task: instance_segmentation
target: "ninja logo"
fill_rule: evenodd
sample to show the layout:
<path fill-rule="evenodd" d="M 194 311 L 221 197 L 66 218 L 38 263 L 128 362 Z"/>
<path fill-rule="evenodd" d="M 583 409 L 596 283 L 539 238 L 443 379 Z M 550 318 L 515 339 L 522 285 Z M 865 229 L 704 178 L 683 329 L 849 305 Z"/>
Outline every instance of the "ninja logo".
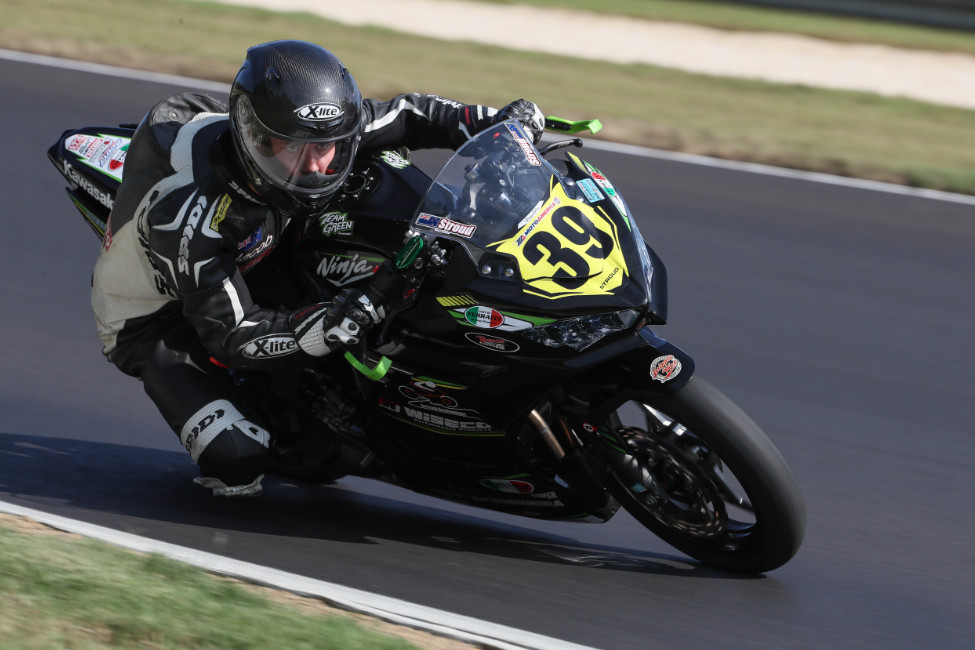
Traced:
<path fill-rule="evenodd" d="M 381 258 L 372 258 L 361 256 L 356 252 L 349 255 L 331 255 L 323 257 L 317 269 L 319 275 L 337 286 L 341 286 L 370 276 L 376 273 L 382 260 Z"/>

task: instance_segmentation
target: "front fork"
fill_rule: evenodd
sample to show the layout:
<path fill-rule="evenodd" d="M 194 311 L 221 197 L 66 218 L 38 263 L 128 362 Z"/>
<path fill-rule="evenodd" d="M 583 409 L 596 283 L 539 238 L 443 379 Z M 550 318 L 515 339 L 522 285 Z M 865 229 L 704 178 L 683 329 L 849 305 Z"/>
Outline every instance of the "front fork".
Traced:
<path fill-rule="evenodd" d="M 614 473 L 628 484 L 643 485 L 650 483 L 642 466 L 631 453 L 632 449 L 621 431 L 612 426 L 611 417 L 619 407 L 631 400 L 645 401 L 649 394 L 676 392 L 689 381 L 695 369 L 694 361 L 687 353 L 665 340 L 658 337 L 648 328 L 642 328 L 633 338 L 619 342 L 623 350 L 556 389 L 552 395 L 552 408 L 547 418 L 533 410 L 528 418 L 556 461 L 559 474 L 583 497 L 590 512 L 611 515 L 619 506 L 604 485 L 609 471 Z"/>

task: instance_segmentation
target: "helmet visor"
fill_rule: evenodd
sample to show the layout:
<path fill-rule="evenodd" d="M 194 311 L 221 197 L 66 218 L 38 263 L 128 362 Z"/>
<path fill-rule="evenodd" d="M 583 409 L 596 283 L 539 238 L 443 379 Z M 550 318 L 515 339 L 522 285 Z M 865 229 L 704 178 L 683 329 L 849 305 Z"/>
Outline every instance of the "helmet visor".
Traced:
<path fill-rule="evenodd" d="M 313 198 L 333 192 L 345 179 L 353 161 L 358 140 L 358 133 L 329 137 L 296 137 L 277 133 L 266 127 L 256 116 L 253 111 L 245 110 L 242 115 L 239 134 L 244 151 L 265 179 L 278 188 L 292 193 L 300 197 Z"/>

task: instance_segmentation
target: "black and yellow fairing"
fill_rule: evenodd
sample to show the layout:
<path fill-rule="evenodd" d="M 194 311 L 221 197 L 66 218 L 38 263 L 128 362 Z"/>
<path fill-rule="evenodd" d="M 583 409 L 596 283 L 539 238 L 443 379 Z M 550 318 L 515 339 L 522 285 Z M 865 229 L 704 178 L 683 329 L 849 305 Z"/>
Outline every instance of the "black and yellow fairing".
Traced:
<path fill-rule="evenodd" d="M 549 181 L 549 194 L 536 211 L 508 236 L 486 246 L 488 253 L 479 260 L 476 277 L 466 277 L 465 289 L 480 301 L 500 309 L 520 309 L 554 318 L 610 312 L 634 308 L 645 310 L 649 324 L 663 324 L 667 315 L 666 270 L 662 262 L 644 241 L 620 195 L 597 169 L 570 153 L 567 157 L 567 174 L 563 177 L 554 172 Z"/>

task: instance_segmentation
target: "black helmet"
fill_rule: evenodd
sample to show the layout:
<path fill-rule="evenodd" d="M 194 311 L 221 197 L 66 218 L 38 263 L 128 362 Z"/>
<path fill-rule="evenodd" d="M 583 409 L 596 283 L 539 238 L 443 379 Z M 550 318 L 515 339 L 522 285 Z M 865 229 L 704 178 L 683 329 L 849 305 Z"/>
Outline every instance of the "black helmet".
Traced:
<path fill-rule="evenodd" d="M 348 177 L 361 135 L 362 98 L 354 79 L 338 58 L 320 46 L 300 41 L 285 40 L 251 46 L 231 88 L 229 116 L 233 141 L 249 181 L 269 204 L 291 216 L 313 216 L 324 209 L 331 197 Z"/>

